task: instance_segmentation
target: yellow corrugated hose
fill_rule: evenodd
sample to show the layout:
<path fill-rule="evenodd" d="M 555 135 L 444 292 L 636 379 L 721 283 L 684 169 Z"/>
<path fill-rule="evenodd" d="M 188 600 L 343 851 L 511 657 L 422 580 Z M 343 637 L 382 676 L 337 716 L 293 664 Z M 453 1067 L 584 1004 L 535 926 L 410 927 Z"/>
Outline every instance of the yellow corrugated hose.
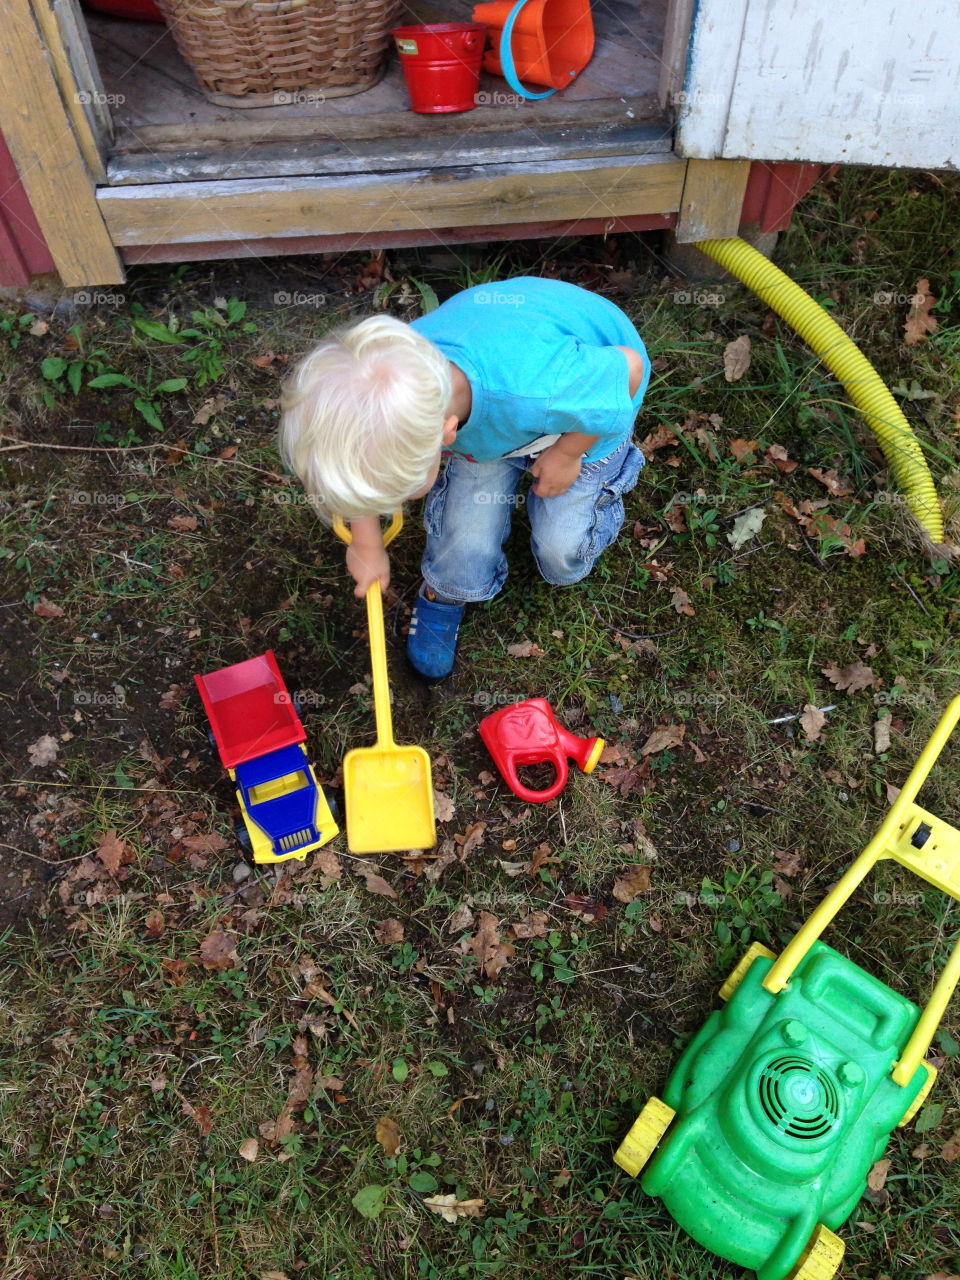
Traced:
<path fill-rule="evenodd" d="M 934 483 L 917 439 L 887 387 L 861 351 L 832 318 L 809 295 L 762 254 L 738 237 L 697 242 L 696 247 L 738 278 L 794 328 L 839 379 L 875 435 L 912 513 L 933 541 L 942 543 L 944 534 L 942 514 Z"/>

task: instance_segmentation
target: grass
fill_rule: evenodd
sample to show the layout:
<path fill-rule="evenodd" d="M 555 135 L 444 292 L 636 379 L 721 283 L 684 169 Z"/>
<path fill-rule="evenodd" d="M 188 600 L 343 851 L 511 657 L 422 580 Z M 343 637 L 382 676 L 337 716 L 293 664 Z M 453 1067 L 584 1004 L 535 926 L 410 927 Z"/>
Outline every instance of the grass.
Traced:
<path fill-rule="evenodd" d="M 398 308 L 494 275 L 547 270 L 588 283 L 616 271 L 615 299 L 635 318 L 657 366 L 637 435 L 673 427 L 677 443 L 654 452 L 629 503 L 625 533 L 581 587 L 559 592 L 536 579 L 518 516 L 504 596 L 471 613 L 455 678 L 429 691 L 406 674 L 399 656 L 420 555 L 415 526 L 398 544 L 387 616 L 398 740 L 425 743 L 454 814 L 440 825 L 446 842 L 484 822 L 481 843 L 432 879 L 426 863 L 378 860 L 395 898 L 369 891 L 363 865 L 335 841 L 342 871 L 246 869 L 231 839 L 231 789 L 209 752 L 190 676 L 273 646 L 291 687 L 301 689 L 313 762 L 334 785 L 344 751 L 372 732 L 362 611 L 345 585 L 341 550 L 275 470 L 276 389 L 287 362 L 329 325 L 366 312 L 349 267 L 292 259 L 284 276 L 328 304 L 297 308 L 243 295 L 226 265 L 135 272 L 122 303 L 42 327 L 11 312 L 0 326 L 5 431 L 32 443 L 97 447 L 4 452 L 0 552 L 6 570 L 2 835 L 6 862 L 0 1051 L 2 1280 L 41 1278 L 420 1280 L 725 1277 L 743 1274 L 700 1249 L 610 1163 L 620 1137 L 714 1006 L 716 988 L 751 938 L 779 947 L 868 838 L 958 682 L 960 586 L 955 559 L 923 551 L 867 431 L 805 345 L 738 285 L 710 286 L 718 303 L 678 303 L 649 240 L 473 248 L 453 278 L 413 251 L 390 257 Z M 926 450 L 952 523 L 957 505 L 957 252 L 960 188 L 951 177 L 847 171 L 812 193 L 777 256 L 788 272 L 829 307 L 895 388 Z M 847 1224 L 845 1276 L 919 1279 L 960 1269 L 950 1137 L 960 1128 L 955 1006 L 936 1046 L 941 1078 L 916 1124 L 892 1137 L 886 1186 L 865 1196 Z M 829 937 L 842 951 L 897 989 L 924 998 L 958 928 L 943 896 L 888 867 L 856 895 Z M 545 693 L 575 731 L 603 734 L 622 756 L 590 777 L 575 776 L 556 805 L 525 806 L 496 783 L 475 731 L 479 717 L 508 700 Z M 827 530 L 804 529 L 779 504 L 829 496 L 806 468 L 836 468 L 851 490 L 828 507 L 866 546 L 856 559 Z M 542 912 L 541 936 L 508 938 L 514 952 L 493 980 L 466 949 L 484 911 L 507 928 Z M 938 334 L 912 349 L 900 345 L 903 309 L 874 297 L 912 293 L 919 277 L 943 300 Z M 924 792 L 925 806 L 956 822 L 957 763 L 948 755 Z M 686 739 L 616 786 L 656 724 L 683 725 Z M 837 692 L 822 668 L 867 662 L 880 684 L 855 694 Z M 741 383 L 723 381 L 722 349 L 741 332 L 752 336 L 753 363 Z M 479 1216 L 447 1223 L 424 1202 L 444 1194 L 484 1202 Z M 728 540 L 736 515 L 757 504 L 766 514 L 760 533 L 736 552 Z M 623 904 L 611 890 L 634 863 L 650 866 L 650 890 Z M 200 944 L 218 932 L 235 940 L 231 968 L 205 968 Z M 807 704 L 834 706 L 816 743 L 789 720 Z M 124 843 L 115 875 L 96 854 L 110 830 Z M 384 1116 L 396 1121 L 403 1145 L 391 1156 L 375 1136 Z M 763 455 L 777 443 L 800 465 L 784 476 Z M 27 749 L 49 733 L 58 757 L 35 766 Z M 874 724 L 890 713 L 891 747 L 874 751 Z M 534 640 L 543 658 L 510 658 L 507 644 Z M 752 459 L 737 460 L 730 441 L 757 441 Z M 297 1075 L 306 1087 L 277 1131 Z M 550 860 L 523 870 L 544 844 Z M 677 612 L 678 587 L 695 612 Z"/>

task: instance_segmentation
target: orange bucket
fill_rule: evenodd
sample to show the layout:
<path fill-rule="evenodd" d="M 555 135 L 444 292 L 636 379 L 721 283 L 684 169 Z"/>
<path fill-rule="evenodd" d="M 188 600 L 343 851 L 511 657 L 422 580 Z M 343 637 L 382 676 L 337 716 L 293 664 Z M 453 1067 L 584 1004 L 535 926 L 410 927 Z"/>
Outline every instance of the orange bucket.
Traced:
<path fill-rule="evenodd" d="M 517 93 L 532 99 L 545 97 L 569 85 L 589 62 L 594 50 L 594 32 L 589 0 L 495 0 L 474 6 L 473 21 L 487 23 L 493 47 L 486 52 L 483 65 L 486 71 L 503 76 Z M 523 87 L 522 80 L 547 87 L 547 93 L 533 93 Z"/>

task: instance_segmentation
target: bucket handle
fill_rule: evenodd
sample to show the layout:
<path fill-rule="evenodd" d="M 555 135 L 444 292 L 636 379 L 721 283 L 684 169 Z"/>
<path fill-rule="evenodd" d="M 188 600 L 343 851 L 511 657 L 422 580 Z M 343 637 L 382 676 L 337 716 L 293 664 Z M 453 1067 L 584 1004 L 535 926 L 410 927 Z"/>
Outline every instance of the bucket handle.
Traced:
<path fill-rule="evenodd" d="M 502 74 L 513 91 L 528 100 L 539 100 L 551 96 L 558 91 L 554 88 L 547 89 L 543 92 L 532 92 L 522 85 L 517 75 L 511 47 L 513 29 L 519 15 L 527 0 L 517 0 L 502 28 L 499 52 Z"/>

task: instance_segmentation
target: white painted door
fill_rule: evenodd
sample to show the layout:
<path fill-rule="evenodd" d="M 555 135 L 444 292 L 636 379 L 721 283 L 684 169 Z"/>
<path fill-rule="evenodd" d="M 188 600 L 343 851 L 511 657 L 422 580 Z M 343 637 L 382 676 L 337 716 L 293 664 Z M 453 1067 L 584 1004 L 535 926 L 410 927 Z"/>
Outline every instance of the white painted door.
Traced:
<path fill-rule="evenodd" d="M 677 150 L 683 156 L 707 159 L 730 158 L 952 169 L 960 164 L 960 16 L 959 0 L 861 0 L 853 5 L 831 0 L 697 0 L 694 7 L 682 90 L 672 94 L 677 113 Z"/>

